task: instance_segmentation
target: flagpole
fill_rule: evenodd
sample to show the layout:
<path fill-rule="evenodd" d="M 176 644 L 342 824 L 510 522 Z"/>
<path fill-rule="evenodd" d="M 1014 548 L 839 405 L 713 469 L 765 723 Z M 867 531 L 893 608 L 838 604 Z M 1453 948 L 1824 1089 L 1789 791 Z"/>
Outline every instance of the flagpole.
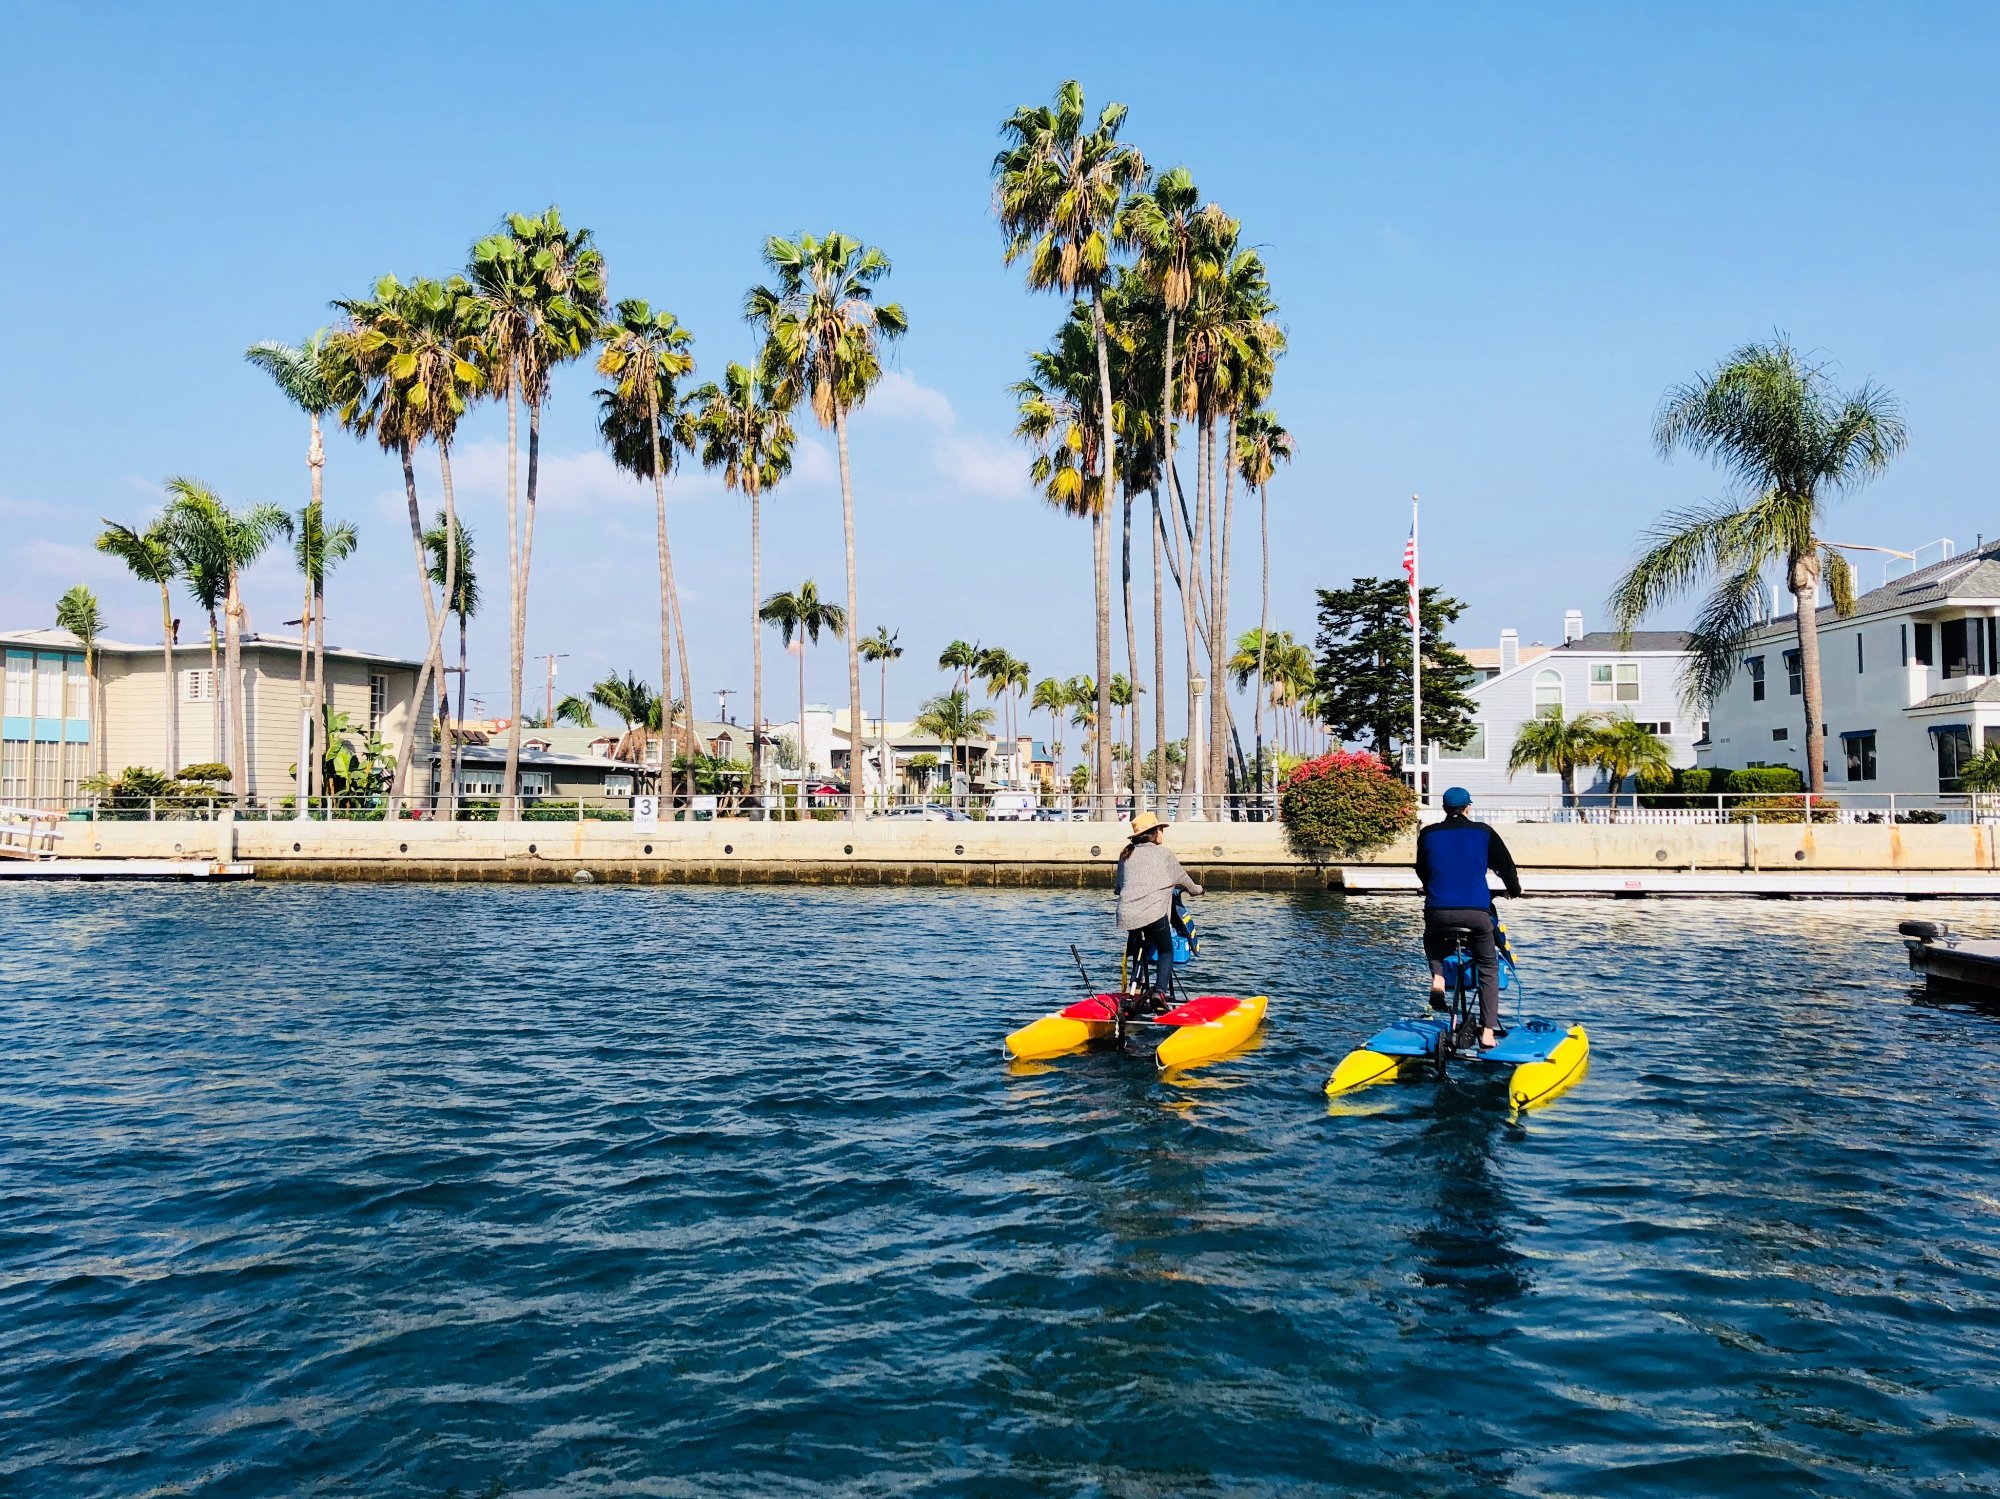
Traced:
<path fill-rule="evenodd" d="M 1409 616 L 1412 634 L 1412 735 L 1413 783 L 1419 806 L 1423 806 L 1424 792 L 1423 772 L 1424 764 L 1421 695 L 1422 653 L 1418 529 L 1418 495 L 1412 494 L 1412 514 Z"/>

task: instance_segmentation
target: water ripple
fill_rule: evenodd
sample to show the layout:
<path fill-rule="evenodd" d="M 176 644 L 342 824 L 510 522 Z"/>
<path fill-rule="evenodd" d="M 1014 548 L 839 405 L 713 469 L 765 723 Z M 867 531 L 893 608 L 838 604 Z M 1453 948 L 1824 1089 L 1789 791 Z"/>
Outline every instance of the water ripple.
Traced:
<path fill-rule="evenodd" d="M 0 1489 L 11 1495 L 606 1495 L 1951 1494 L 1999 1492 L 2000 1272 L 2000 1013 L 1911 988 L 1886 904 L 1523 903 L 1510 922 L 1540 1008 L 1588 1022 L 1596 1049 L 1588 1080 L 1553 1107 L 1511 1126 L 1490 1086 L 1402 1087 L 1329 1112 L 1318 1089 L 1336 1058 L 1413 993 L 1414 912 L 1404 902 L 1244 895 L 1205 900 L 1204 981 L 1275 996 L 1264 1043 L 1229 1066 L 1169 1082 L 1117 1055 L 1007 1069 L 998 1035 L 1071 996 L 1067 946 L 1107 949 L 1103 902 L 1072 892 L 254 886 L 0 890 Z"/>

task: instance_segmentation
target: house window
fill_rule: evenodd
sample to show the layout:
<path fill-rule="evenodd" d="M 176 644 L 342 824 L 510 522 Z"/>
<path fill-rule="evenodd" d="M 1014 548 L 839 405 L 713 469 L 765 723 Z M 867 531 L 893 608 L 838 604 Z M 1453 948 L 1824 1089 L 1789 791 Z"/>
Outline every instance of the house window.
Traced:
<path fill-rule="evenodd" d="M 1637 721 L 1637 726 L 1663 738 L 1672 736 L 1674 729 L 1672 721 L 1668 720 L 1659 721 Z"/>
<path fill-rule="evenodd" d="M 1920 623 L 1914 626 L 1915 658 L 1918 664 L 1928 666 L 1933 665 L 1933 629 L 1930 623 Z"/>
<path fill-rule="evenodd" d="M 1486 728 L 1484 724 L 1476 724 L 1470 739 L 1461 748 L 1440 747 L 1439 758 L 1445 760 L 1482 761 L 1486 759 Z"/>
<path fill-rule="evenodd" d="M 604 778 L 603 788 L 605 796 L 627 797 L 633 794 L 633 780 L 630 774 L 607 774 Z"/>
<path fill-rule="evenodd" d="M 1545 669 L 1536 674 L 1533 685 L 1534 711 L 1537 716 L 1561 715 L 1564 705 L 1564 686 L 1561 674 L 1553 669 Z"/>
<path fill-rule="evenodd" d="M 90 683 L 83 657 L 70 657 L 68 675 L 66 679 L 66 696 L 65 717 L 72 719 L 88 719 L 90 715 Z"/>
<path fill-rule="evenodd" d="M 498 797 L 501 793 L 503 768 L 478 767 L 461 770 L 458 777 L 458 788 L 462 795 Z"/>
<path fill-rule="evenodd" d="M 387 714 L 388 700 L 388 680 L 386 674 L 370 673 L 369 678 L 369 730 L 371 734 L 377 733 Z"/>
<path fill-rule="evenodd" d="M 1762 701 L 1765 697 L 1765 664 L 1763 656 L 1747 657 L 1745 665 L 1750 681 L 1753 701 Z"/>
<path fill-rule="evenodd" d="M 1710 743 L 1710 720 L 1701 720 L 1698 736 L 1698 743 L 1705 744 Z"/>
<path fill-rule="evenodd" d="M 187 703 L 213 702 L 216 695 L 216 672 L 207 668 L 187 669 L 182 672 L 182 702 Z"/>
<path fill-rule="evenodd" d="M 1846 735 L 1843 739 L 1847 763 L 1847 777 L 1849 781 L 1871 781 L 1877 778 L 1876 735 L 1873 731 Z"/>
<path fill-rule="evenodd" d="M 523 771 L 519 774 L 521 795 L 525 797 L 548 796 L 552 791 L 552 773 L 548 771 Z"/>
<path fill-rule="evenodd" d="M 1803 693 L 1803 672 L 1801 652 L 1796 649 L 1784 651 L 1783 656 L 1787 678 L 1789 695 L 1797 696 Z"/>
<path fill-rule="evenodd" d="M 1865 674 L 1865 661 L 1863 643 L 1863 634 L 1858 628 L 1855 635 L 1856 657 L 1856 675 Z"/>
<path fill-rule="evenodd" d="M 664 740 L 649 737 L 645 742 L 643 759 L 645 764 L 651 767 L 659 767 L 662 762 L 662 756 L 664 745 Z"/>
<path fill-rule="evenodd" d="M 1956 792 L 1962 790 L 1961 775 L 1964 764 L 1974 754 L 1970 728 L 1964 724 L 1931 729 L 1937 745 L 1938 788 L 1942 792 Z"/>
<path fill-rule="evenodd" d="M 26 654 L 10 654 L 6 658 L 4 713 L 10 717 L 28 717 L 32 700 L 33 658 Z"/>
<path fill-rule="evenodd" d="M 1939 627 L 1940 674 L 1943 679 L 1971 674 L 1973 665 L 1966 618 L 1944 621 Z"/>
<path fill-rule="evenodd" d="M 1789 740 L 1789 727 L 1778 727 L 1771 730 L 1771 736 L 1774 742 L 1784 742 Z"/>
<path fill-rule="evenodd" d="M 1592 703 L 1636 703 L 1640 696 L 1639 666 L 1637 662 L 1627 663 L 1607 663 L 1592 666 L 1589 697 Z"/>

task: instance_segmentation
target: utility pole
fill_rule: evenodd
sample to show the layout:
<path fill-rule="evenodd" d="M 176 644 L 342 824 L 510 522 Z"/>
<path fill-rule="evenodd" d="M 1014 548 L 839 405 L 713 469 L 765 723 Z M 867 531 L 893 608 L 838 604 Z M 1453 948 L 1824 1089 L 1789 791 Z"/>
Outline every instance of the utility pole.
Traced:
<path fill-rule="evenodd" d="M 718 720 L 725 724 L 729 722 L 726 709 L 727 699 L 731 696 L 736 695 L 737 689 L 722 688 L 715 690 L 718 701 Z"/>
<path fill-rule="evenodd" d="M 556 673 L 556 660 L 567 658 L 569 653 L 545 653 L 536 659 L 544 659 L 547 665 L 545 704 L 545 727 L 553 728 L 553 686 Z"/>

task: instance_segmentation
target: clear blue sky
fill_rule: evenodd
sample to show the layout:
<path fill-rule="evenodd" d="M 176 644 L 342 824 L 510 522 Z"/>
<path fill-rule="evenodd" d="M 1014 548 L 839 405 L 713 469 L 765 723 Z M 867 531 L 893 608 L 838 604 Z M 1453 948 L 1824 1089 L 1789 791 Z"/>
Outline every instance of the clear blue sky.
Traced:
<path fill-rule="evenodd" d="M 1001 264 L 987 177 L 999 120 L 1070 76 L 1131 108 L 1126 134 L 1160 167 L 1182 162 L 1265 250 L 1291 341 L 1274 397 L 1299 453 L 1273 489 L 1273 622 L 1310 634 L 1313 588 L 1397 569 L 1412 490 L 1426 496 L 1426 579 L 1469 601 L 1461 643 L 1557 636 L 1565 606 L 1601 621 L 1603 596 L 1639 531 L 1665 507 L 1717 493 L 1711 472 L 1652 453 L 1648 422 L 1663 389 L 1774 327 L 1904 397 L 1910 452 L 1839 515 L 1839 539 L 1900 546 L 2000 529 L 1985 441 L 1999 398 L 1998 10 L 1988 5 L 1787 4 L 1156 7 L 1134 14 L 920 5 L 863 8 L 450 6 L 17 8 L 0 74 L 9 231 L 1 238 L 0 626 L 45 625 L 64 585 L 91 581 L 122 636 L 156 635 L 146 593 L 88 549 L 100 515 L 142 521 L 170 473 L 200 475 L 230 498 L 303 502 L 305 429 L 239 354 L 255 338 L 303 336 L 380 273 L 446 273 L 502 212 L 556 202 L 606 250 L 614 295 L 644 295 L 690 325 L 705 375 L 751 350 L 738 309 L 767 233 L 840 228 L 886 248 L 911 322 L 892 384 L 856 424 L 863 624 L 899 627 L 910 654 L 891 677 L 892 713 L 943 684 L 929 663 L 953 635 L 1005 645 L 1043 674 L 1089 670 L 1088 535 L 1028 493 L 1005 390 L 1061 313 Z M 658 678 L 650 499 L 594 454 L 588 369 L 569 370 L 554 395 L 528 649 L 570 651 L 561 682 L 573 690 L 611 666 Z M 363 552 L 333 579 L 331 635 L 351 644 L 414 653 L 422 617 L 394 467 L 339 433 L 326 465 L 330 506 L 362 525 Z M 698 687 L 749 687 L 747 532 L 740 504 L 697 473 L 671 500 Z M 495 712 L 505 704 L 498 414 L 482 411 L 461 435 L 462 506 L 489 550 L 472 685 Z M 838 492 L 821 448 L 769 506 L 765 584 L 840 586 Z M 297 610 L 289 563 L 270 561 L 249 580 L 254 626 L 274 630 Z M 1239 536 L 1235 621 L 1255 622 L 1255 530 Z M 808 661 L 812 697 L 845 700 L 836 649 Z M 790 712 L 792 664 L 768 652 L 769 712 Z"/>

